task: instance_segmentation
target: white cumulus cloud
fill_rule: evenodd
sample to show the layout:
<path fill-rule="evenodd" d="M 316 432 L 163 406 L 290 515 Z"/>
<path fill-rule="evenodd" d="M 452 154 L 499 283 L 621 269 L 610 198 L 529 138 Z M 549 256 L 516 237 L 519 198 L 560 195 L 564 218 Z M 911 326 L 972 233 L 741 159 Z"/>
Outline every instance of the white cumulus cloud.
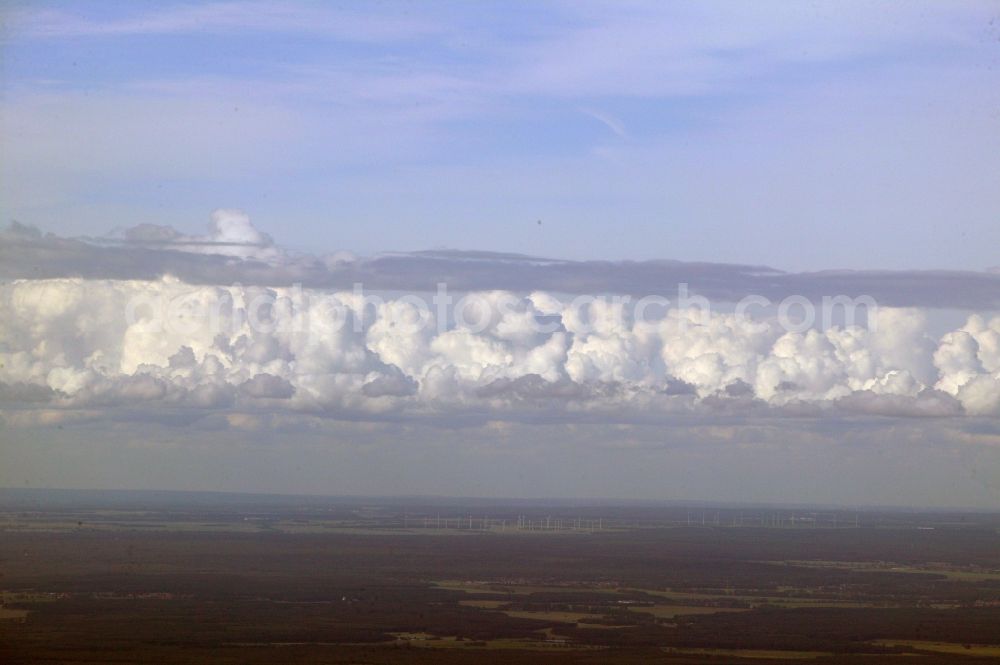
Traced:
<path fill-rule="evenodd" d="M 559 419 L 605 413 L 621 419 L 653 419 L 664 414 L 712 412 L 789 414 L 853 412 L 867 414 L 1000 416 L 1000 318 L 971 317 L 963 326 L 935 340 L 922 310 L 881 307 L 874 330 L 852 325 L 788 332 L 773 318 L 750 319 L 730 313 L 671 308 L 652 320 L 636 320 L 621 303 L 599 298 L 581 305 L 555 293 L 491 291 L 469 294 L 465 315 L 438 321 L 438 313 L 413 295 L 366 295 L 345 291 L 247 286 L 198 286 L 165 277 L 155 281 L 60 279 L 18 280 L 0 285 L 0 399 L 6 404 L 42 404 L 46 408 L 165 408 L 299 411 L 358 418 L 463 417 L 517 418 L 528 412 Z"/>

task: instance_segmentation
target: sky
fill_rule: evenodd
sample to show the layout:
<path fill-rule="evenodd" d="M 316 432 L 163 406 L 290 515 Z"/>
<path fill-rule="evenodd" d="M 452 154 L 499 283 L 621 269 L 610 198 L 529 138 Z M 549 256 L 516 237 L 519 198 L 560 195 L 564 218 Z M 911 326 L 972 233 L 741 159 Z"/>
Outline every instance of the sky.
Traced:
<path fill-rule="evenodd" d="M 103 235 L 113 228 L 149 222 L 202 232 L 211 209 L 243 208 L 285 247 L 361 253 L 444 248 L 512 251 L 571 259 L 674 259 L 764 264 L 787 270 L 836 269 L 988 268 L 998 263 L 993 247 L 1000 245 L 1000 12 L 994 2 L 883 2 L 719 3 L 305 3 L 248 2 L 185 4 L 141 2 L 3 3 L 3 185 L 0 215 L 66 235 Z"/>
<path fill-rule="evenodd" d="M 491 496 L 586 497 L 997 508 L 1000 501 L 1000 7 L 994 2 L 314 3 L 236 2 L 7 2 L 0 9 L 0 405 L 0 486 Z M 828 311 L 824 299 L 839 297 L 858 309 Z"/>

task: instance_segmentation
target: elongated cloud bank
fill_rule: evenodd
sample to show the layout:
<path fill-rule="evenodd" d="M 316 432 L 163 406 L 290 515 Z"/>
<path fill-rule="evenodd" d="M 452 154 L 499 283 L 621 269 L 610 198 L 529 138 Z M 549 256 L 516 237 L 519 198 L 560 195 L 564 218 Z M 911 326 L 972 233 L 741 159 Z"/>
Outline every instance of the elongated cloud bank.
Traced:
<path fill-rule="evenodd" d="M 694 305 L 664 304 L 652 314 L 611 297 L 572 298 L 582 283 L 640 291 L 684 264 L 602 264 L 607 270 L 574 282 L 587 264 L 543 261 L 514 256 L 441 253 L 361 261 L 352 257 L 290 258 L 237 212 L 219 211 L 209 235 L 193 238 L 162 227 L 139 227 L 123 232 L 112 246 L 46 236 L 18 227 L 3 236 L 4 270 L 19 277 L 0 285 L 0 399 L 7 422 L 30 425 L 67 413 L 138 409 L 175 413 L 285 411 L 354 419 L 428 419 L 451 422 L 491 420 L 653 422 L 683 414 L 714 416 L 758 414 L 797 417 L 855 414 L 906 416 L 1000 416 L 1000 318 L 972 314 L 961 328 L 934 337 L 923 309 L 878 306 L 864 326 L 847 323 L 792 328 L 772 312 L 707 312 Z M 736 282 L 749 276 L 781 293 L 805 278 L 768 270 L 707 265 L 694 273 L 707 290 L 736 295 Z M 414 283 L 413 294 L 255 284 L 301 276 L 302 265 L 327 277 L 371 275 L 376 287 Z M 445 306 L 414 293 L 443 278 L 436 265 L 463 286 L 511 278 L 526 287 L 532 277 L 544 286 L 521 290 L 476 290 Z M 222 276 L 252 277 L 251 284 L 205 285 L 214 265 Z M 888 277 L 884 292 L 895 290 L 913 274 Z M 994 275 L 969 273 L 959 279 L 988 284 Z M 971 299 L 990 303 L 997 294 L 984 291 Z M 81 277 L 52 277 L 57 267 Z M 32 265 L 40 276 L 24 278 Z M 158 275 L 169 268 L 182 277 Z"/>
<path fill-rule="evenodd" d="M 369 289 L 416 291 L 434 290 L 439 283 L 447 283 L 452 291 L 502 289 L 523 292 L 542 290 L 564 293 L 617 293 L 639 295 L 673 293 L 680 282 L 688 285 L 691 291 L 714 300 L 737 301 L 752 292 L 776 301 L 792 295 L 815 299 L 833 295 L 870 296 L 884 306 L 950 308 L 985 311 L 1000 309 L 1000 272 L 946 271 L 829 271 L 790 273 L 763 266 L 667 261 L 569 261 L 500 253 L 445 250 L 390 254 L 364 259 L 345 253 L 324 256 L 292 255 L 275 246 L 270 237 L 254 228 L 245 215 L 236 211 L 216 211 L 209 235 L 188 237 L 166 226 L 143 225 L 122 231 L 114 237 L 95 240 L 61 238 L 16 224 L 0 235 L 0 279 L 32 279 L 70 277 L 119 280 L 157 280 L 169 275 L 195 285 L 239 284 L 279 287 L 297 284 L 316 289 L 348 289 L 359 282 Z"/>
<path fill-rule="evenodd" d="M 632 320 L 611 302 L 598 300 L 579 308 L 542 291 L 523 296 L 498 291 L 476 294 L 474 323 L 428 321 L 429 310 L 406 296 L 373 303 L 354 293 L 188 285 L 173 279 L 151 281 L 57 279 L 16 281 L 0 287 L 0 340 L 0 399 L 9 406 L 60 408 L 279 409 L 355 418 L 494 418 L 651 420 L 681 413 L 728 414 L 764 413 L 803 416 L 845 412 L 907 416 L 1000 415 L 1000 320 L 972 316 L 964 326 L 936 340 L 927 334 L 925 317 L 919 310 L 881 308 L 875 331 L 856 326 L 788 333 L 773 319 L 754 320 L 730 314 L 671 308 L 653 321 Z"/>

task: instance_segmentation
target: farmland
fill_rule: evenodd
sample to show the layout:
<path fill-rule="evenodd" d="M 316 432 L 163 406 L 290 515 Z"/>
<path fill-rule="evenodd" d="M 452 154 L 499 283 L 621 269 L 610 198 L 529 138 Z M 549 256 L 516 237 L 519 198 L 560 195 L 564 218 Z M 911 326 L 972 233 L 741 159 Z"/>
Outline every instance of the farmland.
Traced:
<path fill-rule="evenodd" d="M 988 662 L 1000 649 L 1000 521 L 996 515 L 878 511 L 834 515 L 834 511 L 715 507 L 423 500 L 80 493 L 49 496 L 6 491 L 0 498 L 0 659 L 4 662 L 302 662 L 389 663 L 505 661 L 516 651 L 517 662 L 832 662 Z"/>

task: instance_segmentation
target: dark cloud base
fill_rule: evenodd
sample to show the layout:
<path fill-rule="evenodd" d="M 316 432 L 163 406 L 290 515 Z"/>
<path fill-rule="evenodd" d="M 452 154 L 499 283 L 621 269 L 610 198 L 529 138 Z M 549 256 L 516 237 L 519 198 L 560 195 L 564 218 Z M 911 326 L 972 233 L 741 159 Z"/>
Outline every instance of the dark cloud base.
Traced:
<path fill-rule="evenodd" d="M 825 271 L 792 273 L 761 266 L 664 260 L 646 261 L 568 261 L 505 253 L 446 250 L 381 255 L 363 260 L 282 254 L 278 261 L 228 256 L 235 243 L 218 243 L 196 243 L 164 231 L 151 244 L 141 240 L 149 235 L 126 234 L 126 240 L 112 244 L 60 237 L 16 224 L 0 234 L 0 279 L 84 278 L 89 279 L 157 280 L 168 274 L 191 284 L 231 284 L 282 286 L 300 284 L 305 288 L 351 289 L 356 283 L 373 290 L 434 291 L 441 282 L 453 291 L 477 291 L 499 289 L 515 291 L 543 290 L 572 294 L 615 293 L 642 296 L 655 294 L 673 298 L 680 284 L 688 284 L 691 292 L 716 300 L 735 302 L 753 293 L 777 301 L 794 294 L 815 300 L 828 296 L 870 297 L 885 306 L 993 310 L 1000 309 L 1000 274 L 989 272 L 924 270 L 920 271 Z"/>

